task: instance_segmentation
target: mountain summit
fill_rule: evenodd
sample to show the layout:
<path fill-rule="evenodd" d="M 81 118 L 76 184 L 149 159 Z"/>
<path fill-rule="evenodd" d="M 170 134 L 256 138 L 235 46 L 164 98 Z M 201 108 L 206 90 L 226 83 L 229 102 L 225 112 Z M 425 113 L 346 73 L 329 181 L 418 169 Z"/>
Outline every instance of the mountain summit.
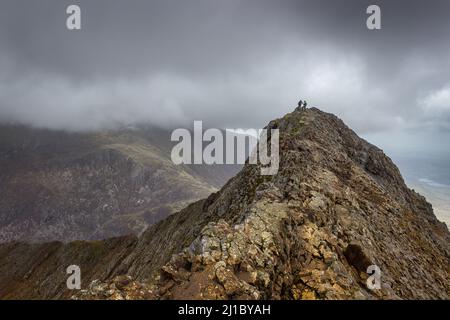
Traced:
<path fill-rule="evenodd" d="M 125 298 L 180 299 L 417 299 L 450 299 L 450 234 L 446 225 L 436 219 L 430 204 L 424 198 L 406 186 L 398 169 L 382 151 L 359 137 L 334 115 L 313 109 L 297 110 L 269 123 L 267 128 L 280 130 L 280 162 L 278 174 L 271 176 L 261 176 L 258 165 L 247 165 L 218 192 L 189 206 L 147 229 L 140 237 L 126 237 L 94 242 L 35 244 L 13 243 L 0 246 L 0 298 L 26 297 L 57 298 L 73 296 L 82 299 L 121 299 Z M 67 265 L 78 264 L 82 271 L 82 291 L 75 292 L 65 289 Z M 380 289 L 368 288 L 369 266 L 379 269 Z"/>

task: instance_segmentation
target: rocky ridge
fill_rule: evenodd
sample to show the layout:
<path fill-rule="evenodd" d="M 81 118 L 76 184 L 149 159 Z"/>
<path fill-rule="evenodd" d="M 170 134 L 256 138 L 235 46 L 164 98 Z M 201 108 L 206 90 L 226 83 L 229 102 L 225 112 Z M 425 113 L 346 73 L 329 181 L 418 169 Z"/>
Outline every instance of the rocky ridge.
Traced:
<path fill-rule="evenodd" d="M 338 118 L 315 109 L 292 113 L 269 124 L 268 128 L 278 128 L 281 132 L 281 162 L 278 174 L 255 184 L 249 183 L 252 190 L 244 189 L 234 202 L 246 204 L 236 213 L 224 206 L 220 198 L 213 202 L 208 208 L 221 218 L 207 224 L 193 242 L 180 253 L 172 257 L 169 263 L 162 267 L 161 277 L 155 291 L 159 298 L 182 299 L 192 298 L 207 299 L 397 299 L 437 298 L 448 299 L 450 294 L 450 235 L 445 224 L 436 220 L 431 207 L 422 196 L 407 188 L 397 168 L 381 150 L 361 139 Z M 375 264 L 381 269 L 381 290 L 367 289 L 367 268 Z M 249 182 L 258 174 L 248 165 L 236 179 Z M 226 198 L 227 186 L 220 196 Z"/>
<path fill-rule="evenodd" d="M 280 129 L 280 170 L 275 176 L 261 176 L 259 166 L 248 164 L 218 192 L 191 205 L 150 228 L 138 238 L 117 240 L 107 253 L 94 255 L 79 251 L 94 267 L 87 268 L 87 262 L 66 255 L 67 248 L 61 247 L 46 260 L 54 260 L 53 267 L 42 261 L 27 278 L 28 284 L 34 283 L 35 287 L 26 293 L 27 297 L 91 299 L 327 299 L 450 299 L 450 234 L 446 225 L 437 220 L 425 198 L 407 188 L 398 169 L 382 151 L 359 137 L 334 115 L 313 109 L 297 110 L 269 123 L 268 128 Z M 11 264 L 12 260 L 25 245 L 21 244 L 6 251 L 0 247 L 0 297 L 16 297 L 24 282 L 17 272 L 7 278 L 1 275 Z M 63 288 L 65 281 L 63 265 L 78 262 L 84 271 L 83 290 L 74 293 Z M 381 289 L 370 290 L 367 286 L 367 268 L 375 264 L 381 271 Z M 36 247 L 28 251 L 27 270 L 36 264 Z M 51 290 L 41 287 L 44 282 L 61 284 Z M 12 276 L 18 281 L 2 286 Z M 105 240 L 100 247 L 111 246 L 111 240 Z"/>

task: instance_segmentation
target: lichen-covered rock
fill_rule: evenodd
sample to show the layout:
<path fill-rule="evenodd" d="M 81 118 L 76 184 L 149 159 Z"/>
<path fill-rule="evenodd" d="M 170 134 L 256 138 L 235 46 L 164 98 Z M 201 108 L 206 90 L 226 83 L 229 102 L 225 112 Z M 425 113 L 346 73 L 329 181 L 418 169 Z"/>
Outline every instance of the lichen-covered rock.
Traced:
<path fill-rule="evenodd" d="M 106 282 L 100 282 L 99 280 L 95 280 L 90 284 L 88 289 L 82 290 L 72 297 L 72 299 L 77 300 L 83 299 L 102 300 L 108 299 L 109 300 L 131 300 L 154 299 L 155 295 L 148 285 L 137 281 L 133 281 L 131 277 L 123 275 L 124 276 L 118 276 L 111 280 Z"/>

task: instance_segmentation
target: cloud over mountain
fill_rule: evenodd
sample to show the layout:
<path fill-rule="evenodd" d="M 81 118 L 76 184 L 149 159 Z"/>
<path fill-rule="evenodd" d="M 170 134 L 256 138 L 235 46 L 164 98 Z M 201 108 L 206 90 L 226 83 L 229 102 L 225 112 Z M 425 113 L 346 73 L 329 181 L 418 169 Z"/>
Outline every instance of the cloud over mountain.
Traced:
<path fill-rule="evenodd" d="M 7 0 L 2 2 L 0 13 L 0 120 L 4 122 L 20 122 L 42 127 L 87 130 L 145 122 L 167 127 L 187 125 L 196 118 L 219 127 L 247 127 L 262 126 L 267 120 L 281 115 L 291 109 L 299 98 L 305 98 L 313 104 L 339 114 L 360 133 L 372 132 L 405 126 L 423 125 L 423 119 L 431 127 L 437 123 L 444 128 L 449 126 L 450 110 L 445 93 L 450 84 L 449 45 L 447 39 L 450 23 L 446 15 L 450 6 L 449 1 L 377 1 L 382 10 L 382 30 L 370 31 L 365 26 L 367 3 L 359 1 L 338 2 L 334 1 L 213 1 L 197 0 L 188 2 L 170 1 L 75 1 L 82 9 L 82 31 L 68 31 L 65 26 L 65 9 L 72 2 L 51 0 L 36 2 Z"/>

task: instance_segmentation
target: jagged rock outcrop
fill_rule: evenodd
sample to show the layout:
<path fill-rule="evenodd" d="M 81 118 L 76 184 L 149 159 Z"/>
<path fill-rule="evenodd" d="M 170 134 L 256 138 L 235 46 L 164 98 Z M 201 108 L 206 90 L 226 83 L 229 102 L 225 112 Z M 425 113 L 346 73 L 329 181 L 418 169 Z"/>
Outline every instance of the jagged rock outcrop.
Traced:
<path fill-rule="evenodd" d="M 83 292 L 40 291 L 44 297 L 70 297 L 86 299 L 144 298 L 159 299 L 436 299 L 450 299 L 450 234 L 446 225 L 436 219 L 430 206 L 422 196 L 407 188 L 398 169 L 381 150 L 360 138 L 337 117 L 314 108 L 296 111 L 269 123 L 268 128 L 280 129 L 280 170 L 274 176 L 261 176 L 258 165 L 247 165 L 217 193 L 191 205 L 150 228 L 130 245 L 105 274 L 99 266 L 94 272 L 80 264 L 85 273 Z M 369 276 L 366 272 L 369 265 L 377 265 L 381 271 L 381 289 L 370 290 L 365 282 Z M 63 273 L 43 276 L 42 272 L 29 275 L 38 286 L 44 281 L 65 282 Z M 5 255 L 0 252 L 0 296 L 7 296 L 2 290 L 2 270 L 8 266 L 3 262 Z M 18 285 L 9 287 L 9 297 L 13 296 Z M 119 283 L 124 275 L 128 276 L 128 286 Z M 11 249 L 5 256 L 13 256 L 18 253 Z M 142 293 L 132 295 L 133 288 Z M 34 290 L 29 296 L 40 296 Z M 90 288 L 89 282 L 98 279 Z"/>
<path fill-rule="evenodd" d="M 269 124 L 269 128 L 278 128 L 281 132 L 280 148 L 282 156 L 278 174 L 254 185 L 255 191 L 243 189 L 244 196 L 232 197 L 232 202 L 245 203 L 238 213 L 229 211 L 218 199 L 210 205 L 211 210 L 223 215 L 219 221 L 209 223 L 191 244 L 162 268 L 162 276 L 158 287 L 162 298 L 257 298 L 281 299 L 318 298 L 448 298 L 450 291 L 450 240 L 447 228 L 435 218 L 430 205 L 420 196 L 407 188 L 397 168 L 382 151 L 359 138 L 336 117 L 315 109 L 302 112 L 295 112 Z M 372 264 L 379 266 L 382 276 L 382 289 L 370 290 L 366 287 L 367 267 Z M 251 181 L 258 174 L 248 165 L 235 180 Z M 255 198 L 247 200 L 249 195 Z"/>

